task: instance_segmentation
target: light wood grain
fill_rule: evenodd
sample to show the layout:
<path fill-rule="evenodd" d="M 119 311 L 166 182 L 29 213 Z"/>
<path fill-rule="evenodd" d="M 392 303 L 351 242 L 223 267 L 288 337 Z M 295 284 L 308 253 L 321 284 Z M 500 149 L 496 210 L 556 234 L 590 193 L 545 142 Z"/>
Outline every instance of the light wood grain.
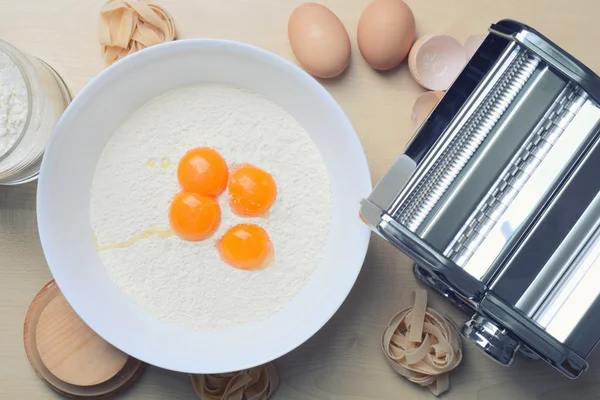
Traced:
<path fill-rule="evenodd" d="M 389 369 L 380 350 L 380 337 L 389 318 L 401 307 L 403 296 L 417 285 L 406 257 L 378 238 L 373 238 L 363 270 L 354 289 L 339 311 L 325 327 L 304 345 L 276 362 L 282 381 L 275 400 L 313 400 L 368 399 L 372 400 L 431 399 L 428 390 L 410 384 Z M 35 208 L 35 188 L 34 184 L 0 188 L 0 371 L 0 399 L 53 399 L 57 396 L 40 381 L 30 367 L 22 347 L 21 334 L 24 315 L 33 296 L 50 278 L 37 235 Z M 413 102 L 422 91 L 409 77 L 406 66 L 381 74 L 368 68 L 356 46 L 356 25 L 361 12 L 370 0 L 323 0 L 343 21 L 351 37 L 353 54 L 349 70 L 338 79 L 324 83 L 346 112 L 357 131 L 366 153 L 374 181 L 378 180 L 400 153 L 412 134 L 410 114 Z M 418 35 L 433 33 L 451 34 L 462 40 L 471 34 L 484 32 L 491 23 L 507 16 L 534 26 L 596 71 L 600 73 L 600 26 L 597 21 L 600 3 L 596 0 L 407 0 L 416 15 Z M 0 0 L 0 37 L 49 63 L 62 75 L 74 95 L 104 67 L 96 35 L 97 14 L 102 0 Z M 600 350 L 590 357 L 591 368 L 578 380 L 570 381 L 543 363 L 518 359 L 510 369 L 498 366 L 467 343 L 463 362 L 451 376 L 451 390 L 441 398 L 463 400 L 600 399 Z M 289 59 L 294 59 L 287 40 L 287 18 L 299 0 L 155 0 L 172 14 L 181 38 L 216 37 L 242 41 L 263 47 Z M 139 384 L 123 395 L 121 399 L 195 399 L 194 392 L 186 375 L 149 368 Z M 459 323 L 467 318 L 435 295 L 430 295 L 430 305 L 448 313 Z"/>
<path fill-rule="evenodd" d="M 123 367 L 127 361 L 128 356 L 108 343 L 88 327 L 75 312 L 62 294 L 53 299 L 42 311 L 36 327 L 36 345 L 41 359 L 50 372 L 62 380 L 73 385 L 88 386 L 96 385 L 104 382 L 115 376 Z"/>
<path fill-rule="evenodd" d="M 40 319 L 50 303 L 60 298 L 63 310 L 67 305 L 70 315 L 74 314 L 64 299 L 56 283 L 52 280 L 40 290 L 33 299 L 28 309 L 25 317 L 23 333 L 24 350 L 32 368 L 42 381 L 55 391 L 71 398 L 96 400 L 113 396 L 118 393 L 122 393 L 135 384 L 145 369 L 145 364 L 138 360 L 127 356 L 122 368 L 100 383 L 92 386 L 77 386 L 60 379 L 48 369 L 38 351 L 37 340 Z M 85 349 L 86 343 L 75 341 Z M 83 322 L 76 316 L 76 322 Z M 89 328 L 84 330 L 89 334 Z M 96 334 L 95 342 L 98 343 Z M 84 371 L 87 366 L 83 366 Z"/>

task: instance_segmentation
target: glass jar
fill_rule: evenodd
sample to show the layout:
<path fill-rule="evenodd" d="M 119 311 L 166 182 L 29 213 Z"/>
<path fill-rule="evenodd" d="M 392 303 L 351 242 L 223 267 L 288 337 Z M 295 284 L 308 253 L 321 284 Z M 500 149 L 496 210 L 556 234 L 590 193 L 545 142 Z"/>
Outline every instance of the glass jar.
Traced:
<path fill-rule="evenodd" d="M 0 40 L 0 185 L 10 185 L 28 182 L 37 178 L 46 145 L 55 126 L 71 99 L 68 89 L 60 77 L 49 65 L 38 59 L 22 52 L 6 42 Z"/>

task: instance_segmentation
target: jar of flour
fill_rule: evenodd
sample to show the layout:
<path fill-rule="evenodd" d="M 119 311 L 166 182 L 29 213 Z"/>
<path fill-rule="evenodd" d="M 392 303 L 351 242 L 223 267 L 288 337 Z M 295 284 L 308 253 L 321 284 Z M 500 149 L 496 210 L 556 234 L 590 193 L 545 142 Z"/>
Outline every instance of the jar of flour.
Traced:
<path fill-rule="evenodd" d="M 20 51 L 6 42 L 0 40 L 0 185 L 25 183 L 37 178 L 45 147 L 54 127 L 71 99 L 65 84 L 54 70 L 42 61 Z"/>

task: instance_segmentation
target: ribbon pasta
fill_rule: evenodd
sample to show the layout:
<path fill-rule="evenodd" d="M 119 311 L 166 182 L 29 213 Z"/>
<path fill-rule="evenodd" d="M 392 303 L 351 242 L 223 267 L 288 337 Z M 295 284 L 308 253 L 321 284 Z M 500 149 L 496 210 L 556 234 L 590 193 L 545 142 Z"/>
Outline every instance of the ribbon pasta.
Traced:
<path fill-rule="evenodd" d="M 190 375 L 195 392 L 201 400 L 267 400 L 275 391 L 279 384 L 278 374 L 271 363 L 249 369 L 236 372 L 220 374 L 198 375 Z"/>
<path fill-rule="evenodd" d="M 385 330 L 382 340 L 382 349 L 390 366 L 400 375 L 412 382 L 429 388 L 434 395 L 438 396 L 449 389 L 449 380 L 448 373 L 462 361 L 462 345 L 456 325 L 449 319 L 432 309 L 427 307 L 427 292 L 421 288 L 413 292 L 414 303 L 412 307 L 406 307 L 393 316 Z"/>
<path fill-rule="evenodd" d="M 120 59 L 135 52 L 154 45 L 174 40 L 176 34 L 173 19 L 164 9 L 157 5 L 144 3 L 134 0 L 111 0 L 101 9 L 99 28 L 99 39 L 102 49 L 104 59 L 107 64 L 111 64 Z"/>

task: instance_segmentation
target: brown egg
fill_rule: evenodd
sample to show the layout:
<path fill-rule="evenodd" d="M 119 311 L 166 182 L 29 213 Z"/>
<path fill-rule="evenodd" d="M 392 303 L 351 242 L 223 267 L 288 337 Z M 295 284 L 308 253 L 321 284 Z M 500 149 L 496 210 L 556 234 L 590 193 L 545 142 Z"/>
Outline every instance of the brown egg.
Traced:
<path fill-rule="evenodd" d="M 359 20 L 357 36 L 359 49 L 367 63 L 373 68 L 379 70 L 388 70 L 397 66 L 405 59 L 415 39 L 415 21 L 412 11 L 402 0 L 374 0 L 363 12 Z"/>
<path fill-rule="evenodd" d="M 331 78 L 339 75 L 346 69 L 350 61 L 351 50 L 349 36 L 344 26 L 337 16 L 329 9 L 319 4 L 313 3 L 305 3 L 294 10 L 290 17 L 288 24 L 288 35 L 291 47 L 298 61 L 306 71 L 315 76 L 322 78 Z"/>

